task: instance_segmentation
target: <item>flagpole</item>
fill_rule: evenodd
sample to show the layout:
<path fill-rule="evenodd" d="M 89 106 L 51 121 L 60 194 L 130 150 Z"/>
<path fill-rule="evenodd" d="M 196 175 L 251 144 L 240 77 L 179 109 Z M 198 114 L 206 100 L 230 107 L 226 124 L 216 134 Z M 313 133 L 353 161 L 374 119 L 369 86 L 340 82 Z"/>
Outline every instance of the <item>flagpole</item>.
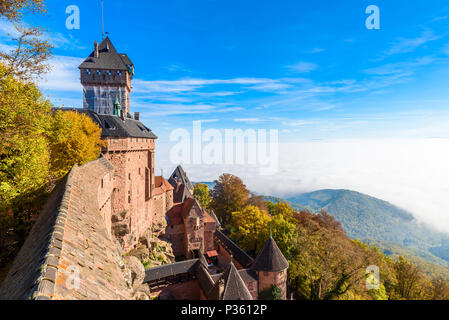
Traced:
<path fill-rule="evenodd" d="M 103 0 L 101 0 L 101 11 L 102 27 L 102 39 L 103 41 L 105 37 L 104 26 L 104 13 L 103 4 Z"/>

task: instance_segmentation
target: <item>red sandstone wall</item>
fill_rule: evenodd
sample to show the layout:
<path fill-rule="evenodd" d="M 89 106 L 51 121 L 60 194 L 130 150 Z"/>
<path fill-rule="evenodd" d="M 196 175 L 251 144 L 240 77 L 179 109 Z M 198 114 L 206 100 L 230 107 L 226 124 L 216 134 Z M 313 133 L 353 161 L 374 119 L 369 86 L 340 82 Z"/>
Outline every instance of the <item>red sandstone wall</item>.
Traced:
<path fill-rule="evenodd" d="M 273 285 L 275 285 L 282 289 L 283 293 L 283 299 L 285 300 L 287 296 L 286 297 L 287 291 L 286 285 L 287 281 L 287 272 L 285 269 L 285 271 L 281 273 L 265 272 L 258 272 L 259 280 L 259 292 L 260 292 L 272 286 Z"/>
<path fill-rule="evenodd" d="M 162 297 L 167 294 L 171 294 L 176 300 L 201 300 L 201 289 L 197 281 L 193 280 L 188 282 L 172 285 L 161 290 L 155 290 L 152 292 L 160 292 Z"/>
<path fill-rule="evenodd" d="M 109 236 L 111 236 L 111 227 L 112 205 L 112 201 L 111 203 L 113 189 L 114 185 L 113 174 L 108 173 L 100 180 L 98 188 L 98 202 L 101 214 L 105 223 L 106 228 L 109 232 Z"/>
<path fill-rule="evenodd" d="M 244 283 L 246 284 L 246 285 L 253 298 L 253 300 L 258 300 L 258 285 L 257 281 L 249 281 Z"/>
<path fill-rule="evenodd" d="M 215 250 L 214 238 L 214 234 L 216 227 L 216 226 L 215 222 L 206 222 L 204 226 L 204 251 L 206 252 L 208 251 Z"/>
<path fill-rule="evenodd" d="M 165 197 L 163 200 L 164 204 L 163 206 L 153 210 L 152 205 L 158 206 L 152 203 L 145 193 L 145 184 L 148 165 L 153 166 L 152 156 L 155 144 L 153 139 L 135 138 L 111 138 L 107 140 L 107 151 L 105 151 L 105 156 L 113 164 L 115 169 L 114 184 L 114 192 L 112 198 L 112 213 L 116 214 L 126 210 L 129 218 L 130 228 L 130 235 L 123 245 L 124 251 L 129 251 L 137 244 L 140 237 L 152 226 L 154 214 L 164 215 L 166 211 L 162 212 L 165 208 Z M 150 167 L 149 173 L 154 172 L 154 167 Z"/>
<path fill-rule="evenodd" d="M 218 262 L 220 267 L 225 270 L 229 265 L 231 260 L 230 255 L 221 244 L 218 247 L 218 254 L 219 252 Z M 242 265 L 235 259 L 233 259 L 233 262 L 235 266 L 238 270 L 244 269 Z"/>

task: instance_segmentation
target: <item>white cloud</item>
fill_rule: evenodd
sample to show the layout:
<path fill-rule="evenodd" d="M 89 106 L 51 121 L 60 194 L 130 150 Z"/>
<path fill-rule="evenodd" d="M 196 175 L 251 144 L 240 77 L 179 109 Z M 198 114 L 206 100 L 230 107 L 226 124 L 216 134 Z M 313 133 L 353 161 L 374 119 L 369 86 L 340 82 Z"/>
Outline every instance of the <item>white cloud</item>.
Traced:
<path fill-rule="evenodd" d="M 234 119 L 234 122 L 243 123 L 253 124 L 258 123 L 264 122 L 268 121 L 266 119 L 254 118 L 238 118 Z"/>
<path fill-rule="evenodd" d="M 429 42 L 437 40 L 443 37 L 441 36 L 436 36 L 433 32 L 429 31 L 424 31 L 420 37 L 414 38 L 399 38 L 397 42 L 393 43 L 391 47 L 384 53 L 387 55 L 391 55 L 411 52 L 424 45 Z"/>
<path fill-rule="evenodd" d="M 232 173 L 240 176 L 251 190 L 262 194 L 286 197 L 325 188 L 355 190 L 388 201 L 409 211 L 420 221 L 428 223 L 443 231 L 449 232 L 449 155 L 449 139 L 406 139 L 402 140 L 354 140 L 287 143 L 280 145 L 280 170 L 276 176 L 259 176 L 259 169 L 246 166 L 220 166 L 184 165 L 189 177 L 195 181 L 211 181 L 224 172 Z M 164 172 L 169 172 L 177 165 L 167 162 L 170 144 L 164 144 L 159 151 L 158 164 L 164 168 Z"/>
<path fill-rule="evenodd" d="M 47 74 L 46 74 L 44 79 L 39 82 L 39 87 L 44 90 L 60 91 L 77 92 L 82 92 L 82 87 L 80 83 L 80 76 L 78 67 L 84 59 L 75 57 L 63 56 L 54 56 L 50 59 L 49 63 L 51 67 L 51 71 Z"/>
<path fill-rule="evenodd" d="M 307 73 L 315 70 L 318 69 L 319 66 L 316 64 L 302 61 L 298 63 L 297 64 L 287 67 L 293 71 L 300 73 Z"/>

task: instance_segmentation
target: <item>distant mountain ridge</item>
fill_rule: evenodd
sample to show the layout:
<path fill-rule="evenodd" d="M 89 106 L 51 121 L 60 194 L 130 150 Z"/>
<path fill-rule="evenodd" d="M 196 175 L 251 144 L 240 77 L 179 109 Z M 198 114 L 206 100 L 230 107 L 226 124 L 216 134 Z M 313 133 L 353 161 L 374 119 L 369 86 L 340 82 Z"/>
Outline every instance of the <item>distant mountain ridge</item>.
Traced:
<path fill-rule="evenodd" d="M 284 200 L 274 197 L 265 197 L 266 200 L 284 201 L 295 204 L 299 207 L 309 208 L 312 213 L 323 209 L 335 217 L 337 221 L 341 222 L 346 233 L 353 239 L 357 238 L 367 243 L 376 244 L 382 243 L 382 248 L 387 252 L 397 253 L 400 246 L 407 252 L 409 256 L 414 255 L 429 262 L 448 267 L 449 253 L 448 247 L 449 235 L 435 231 L 432 227 L 420 223 L 408 212 L 388 202 L 357 192 L 349 190 L 336 190 L 326 189 L 290 197 Z"/>
<path fill-rule="evenodd" d="M 321 190 L 314 192 L 287 198 L 286 200 L 297 204 L 303 206 L 311 208 L 315 211 L 323 209 L 340 221 L 348 235 L 352 238 L 366 239 L 371 238 L 396 243 L 406 247 L 413 246 L 418 248 L 427 250 L 434 247 L 443 245 L 449 237 L 449 235 L 437 232 L 431 227 L 418 222 L 410 213 L 385 201 L 358 192 L 347 190 Z"/>
<path fill-rule="evenodd" d="M 344 189 L 338 190 L 327 189 L 285 198 L 271 196 L 264 196 L 264 200 L 276 203 L 281 201 L 285 202 L 298 211 L 307 210 L 315 213 L 323 209 L 335 217 L 337 221 L 341 222 L 345 231 L 350 238 L 356 238 L 369 244 L 377 246 L 388 255 L 395 256 L 402 252 L 409 257 L 416 257 L 416 262 L 426 261 L 431 264 L 438 265 L 449 269 L 449 234 L 440 233 L 429 226 L 418 222 L 411 213 L 388 202 L 359 192 Z M 210 190 L 215 186 L 214 182 L 199 182 L 208 185 Z"/>

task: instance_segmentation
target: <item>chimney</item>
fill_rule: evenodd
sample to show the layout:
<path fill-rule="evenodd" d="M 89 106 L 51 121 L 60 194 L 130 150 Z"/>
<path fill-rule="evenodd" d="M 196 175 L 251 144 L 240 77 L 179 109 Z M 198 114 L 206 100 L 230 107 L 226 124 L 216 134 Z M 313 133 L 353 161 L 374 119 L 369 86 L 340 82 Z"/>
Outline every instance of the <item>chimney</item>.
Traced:
<path fill-rule="evenodd" d="M 134 119 L 140 121 L 140 112 L 134 112 Z"/>
<path fill-rule="evenodd" d="M 123 109 L 120 113 L 120 114 L 122 121 L 125 121 L 125 112 L 124 114 Z"/>
<path fill-rule="evenodd" d="M 95 58 L 99 58 L 99 49 L 97 41 L 95 41 L 94 44 L 94 56 Z"/>

